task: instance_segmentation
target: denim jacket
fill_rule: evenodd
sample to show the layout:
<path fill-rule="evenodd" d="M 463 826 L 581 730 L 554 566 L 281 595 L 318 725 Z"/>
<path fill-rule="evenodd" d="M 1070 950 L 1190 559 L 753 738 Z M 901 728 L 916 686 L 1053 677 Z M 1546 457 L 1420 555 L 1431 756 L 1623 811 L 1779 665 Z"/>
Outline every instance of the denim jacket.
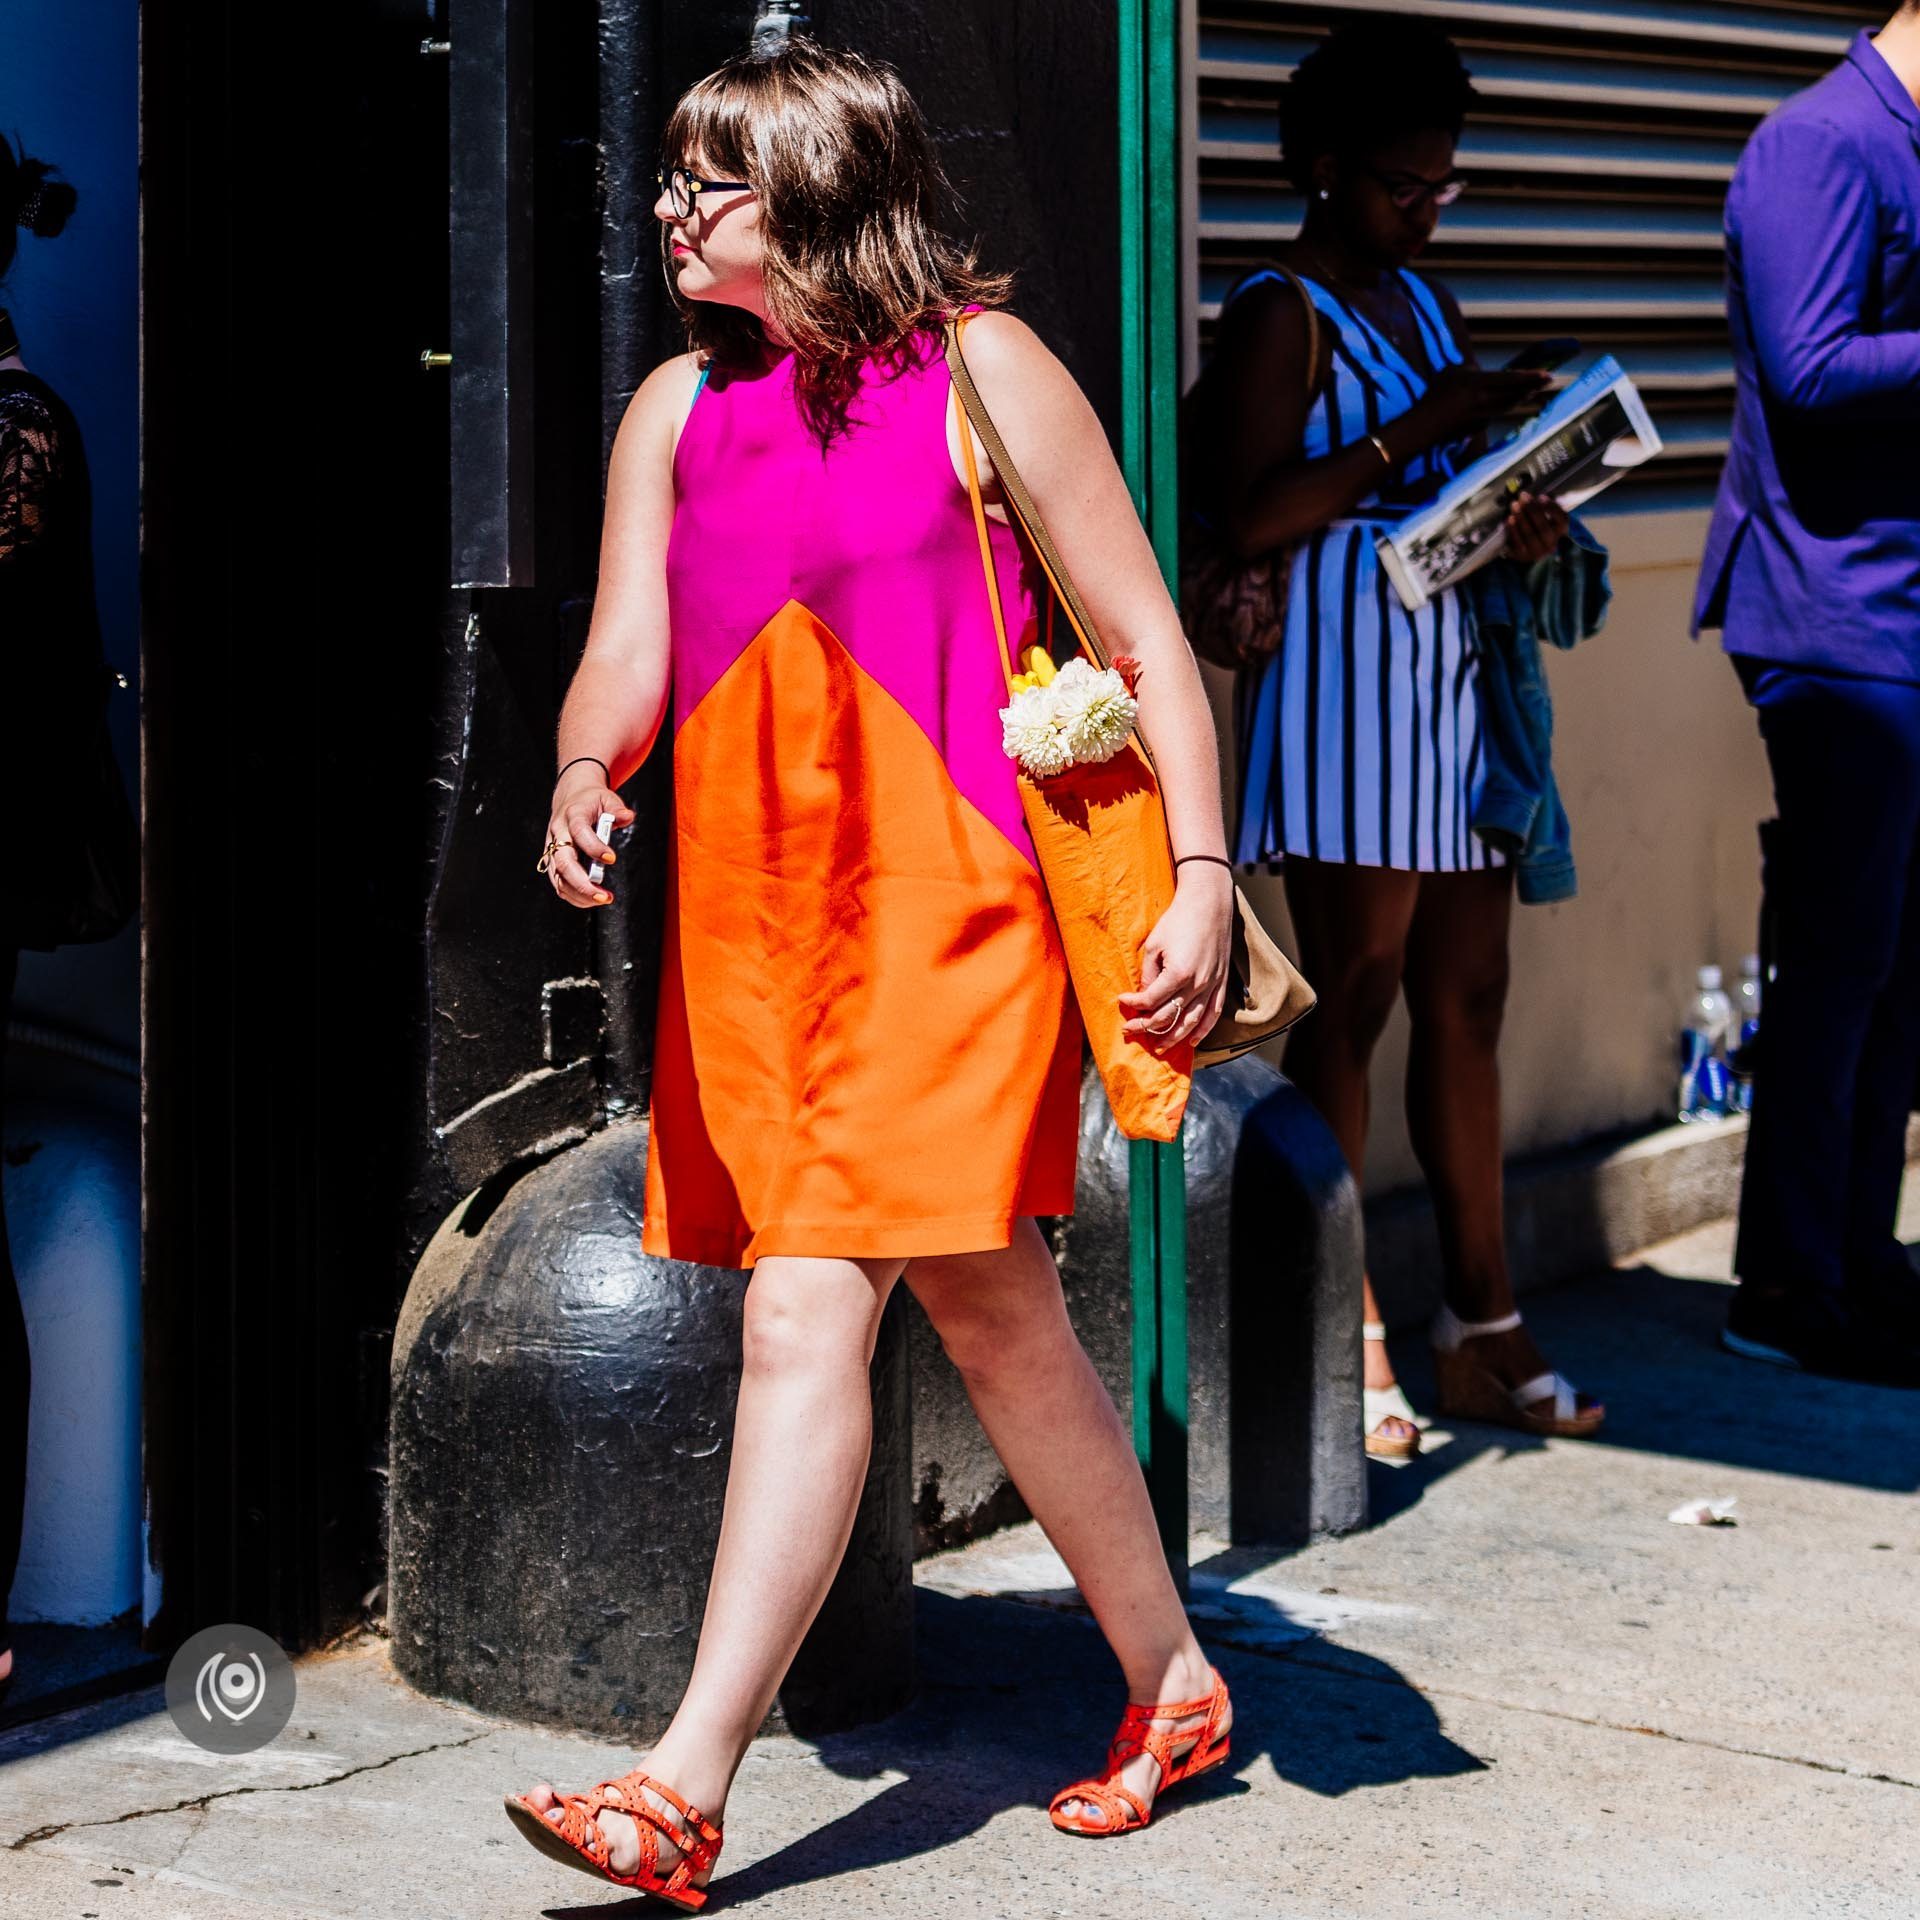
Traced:
<path fill-rule="evenodd" d="M 1486 773 L 1470 825 L 1482 840 L 1515 863 L 1518 898 L 1526 904 L 1552 903 L 1574 897 L 1576 884 L 1569 823 L 1551 767 L 1552 708 L 1540 648 L 1542 639 L 1564 650 L 1600 631 L 1611 594 L 1606 550 L 1577 517 L 1569 517 L 1568 534 L 1555 554 L 1526 566 L 1501 558 L 1489 563 L 1469 577 L 1480 646 L 1480 688 Z"/>

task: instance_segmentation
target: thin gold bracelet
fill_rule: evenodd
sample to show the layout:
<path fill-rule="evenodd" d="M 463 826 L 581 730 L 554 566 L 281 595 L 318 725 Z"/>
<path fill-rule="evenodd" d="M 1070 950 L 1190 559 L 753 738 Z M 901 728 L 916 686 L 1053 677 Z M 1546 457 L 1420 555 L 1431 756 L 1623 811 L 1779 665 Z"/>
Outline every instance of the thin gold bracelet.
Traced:
<path fill-rule="evenodd" d="M 1367 438 L 1379 453 L 1383 461 L 1389 469 L 1393 468 L 1396 464 L 1394 457 L 1378 434 L 1370 433 Z"/>

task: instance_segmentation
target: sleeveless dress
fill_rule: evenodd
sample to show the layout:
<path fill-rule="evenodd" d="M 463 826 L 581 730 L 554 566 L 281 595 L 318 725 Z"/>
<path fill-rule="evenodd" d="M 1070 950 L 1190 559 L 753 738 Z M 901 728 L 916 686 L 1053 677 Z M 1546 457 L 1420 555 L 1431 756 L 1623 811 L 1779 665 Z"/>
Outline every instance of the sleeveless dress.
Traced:
<path fill-rule="evenodd" d="M 1472 810 L 1485 776 L 1478 683 L 1480 651 L 1468 593 L 1449 587 L 1417 615 L 1407 612 L 1375 557 L 1374 534 L 1406 511 L 1369 496 L 1348 515 L 1311 534 L 1293 554 L 1285 637 L 1271 656 L 1238 676 L 1234 709 L 1240 793 L 1233 854 L 1238 862 L 1276 862 L 1288 854 L 1333 862 L 1434 872 L 1485 869 L 1504 861 L 1469 829 Z M 1410 408 L 1426 388 L 1421 372 L 1379 330 L 1322 284 L 1303 281 L 1334 337 L 1332 378 L 1307 416 L 1302 458 L 1315 459 L 1364 438 Z M 1432 291 L 1411 271 L 1401 271 L 1426 352 L 1436 367 L 1465 358 Z M 1449 477 L 1468 460 L 1465 441 L 1409 462 L 1404 478 Z M 1263 272 L 1248 276 L 1228 298 L 1277 275 Z"/>
<path fill-rule="evenodd" d="M 799 411 L 790 353 L 763 374 L 711 373 L 698 391 L 674 457 L 676 508 L 666 563 L 672 643 L 673 810 L 642 1243 L 646 1252 L 711 1265 L 749 1268 L 762 1254 L 891 1257 L 1004 1248 L 1020 1215 L 1071 1213 L 1078 1134 L 1081 1025 L 997 714 L 1008 698 L 972 513 L 947 449 L 951 385 L 937 337 L 918 336 L 904 370 L 869 364 L 845 432 L 823 450 Z M 1036 618 L 1036 580 L 1011 529 L 991 523 L 992 548 L 1010 624 Z"/>

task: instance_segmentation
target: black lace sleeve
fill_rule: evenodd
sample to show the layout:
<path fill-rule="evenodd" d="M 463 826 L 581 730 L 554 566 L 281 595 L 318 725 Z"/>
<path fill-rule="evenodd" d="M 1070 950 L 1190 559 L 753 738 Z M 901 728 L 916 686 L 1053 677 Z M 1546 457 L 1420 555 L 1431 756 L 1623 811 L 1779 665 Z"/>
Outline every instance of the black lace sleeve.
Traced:
<path fill-rule="evenodd" d="M 30 392 L 18 391 L 0 395 L 0 567 L 6 567 L 37 547 L 47 534 L 46 510 L 59 467 L 61 448 L 57 422 L 42 400 Z"/>

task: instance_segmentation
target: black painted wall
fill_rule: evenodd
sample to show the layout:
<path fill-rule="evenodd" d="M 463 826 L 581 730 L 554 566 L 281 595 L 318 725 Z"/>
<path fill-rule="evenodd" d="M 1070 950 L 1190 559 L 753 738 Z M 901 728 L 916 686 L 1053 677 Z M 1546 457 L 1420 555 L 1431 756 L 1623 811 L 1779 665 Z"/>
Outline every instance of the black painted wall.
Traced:
<path fill-rule="evenodd" d="M 148 1644 L 165 1649 L 205 1623 L 239 1619 L 307 1645 L 352 1610 L 379 1508 L 369 1438 L 379 1363 L 368 1364 L 420 1160 L 423 1039 L 419 928 L 431 855 L 442 592 L 433 493 L 443 482 L 444 398 L 416 364 L 442 323 L 444 300 L 434 272 L 436 78 L 417 53 L 421 22 L 375 6 L 341 6 L 318 33 L 309 17 L 149 0 L 142 21 L 142 754 L 144 787 L 143 1120 L 146 1442 L 151 1558 L 164 1598 Z"/>

